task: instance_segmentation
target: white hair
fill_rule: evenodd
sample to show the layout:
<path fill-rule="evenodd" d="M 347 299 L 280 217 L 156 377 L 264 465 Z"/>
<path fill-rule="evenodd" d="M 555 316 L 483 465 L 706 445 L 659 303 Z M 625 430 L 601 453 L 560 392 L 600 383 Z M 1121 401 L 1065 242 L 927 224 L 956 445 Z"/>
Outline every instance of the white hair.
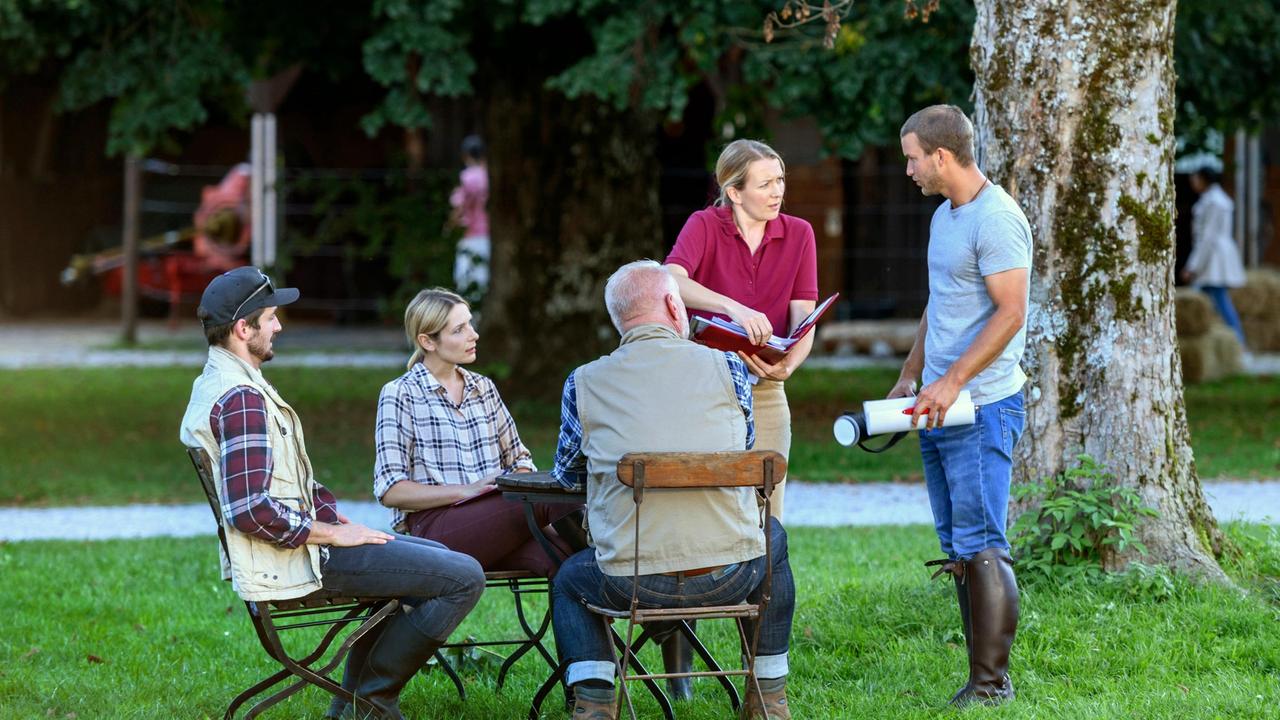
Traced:
<path fill-rule="evenodd" d="M 605 292 L 606 308 L 617 331 L 622 334 L 625 321 L 649 311 L 660 309 L 667 295 L 679 296 L 679 287 L 675 279 L 662 265 L 652 260 L 639 260 L 624 265 L 612 274 L 606 283 Z"/>

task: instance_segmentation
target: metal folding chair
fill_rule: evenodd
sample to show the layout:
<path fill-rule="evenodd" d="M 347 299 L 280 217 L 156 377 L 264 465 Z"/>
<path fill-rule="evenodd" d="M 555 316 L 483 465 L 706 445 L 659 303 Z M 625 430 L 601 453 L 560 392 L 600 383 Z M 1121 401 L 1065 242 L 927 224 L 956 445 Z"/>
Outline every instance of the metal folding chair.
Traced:
<path fill-rule="evenodd" d="M 306 597 L 292 600 L 244 602 L 261 645 L 268 655 L 282 665 L 282 669 L 252 685 L 234 698 L 224 714 L 224 720 L 232 720 L 241 706 L 260 695 L 293 678 L 293 682 L 253 705 L 244 717 L 252 718 L 310 684 L 354 703 L 352 694 L 329 676 L 341 663 L 355 642 L 398 609 L 400 602 L 396 598 L 354 597 Z M 227 553 L 226 536 L 210 459 L 202 448 L 192 447 L 187 452 L 195 468 L 216 523 L 223 554 Z M 315 645 L 307 643 L 303 652 L 291 653 L 281 641 L 281 633 L 308 627 L 328 627 Z M 342 630 L 353 623 L 358 623 L 331 654 L 329 650 Z"/>
<path fill-rule="evenodd" d="M 755 487 L 764 498 L 763 518 L 769 518 L 772 493 L 776 483 L 786 476 L 787 463 L 783 456 L 773 450 L 707 453 L 629 453 L 617 465 L 619 481 L 632 489 L 636 509 L 633 568 L 633 593 L 628 610 L 616 610 L 588 604 L 586 608 L 600 617 L 613 642 L 613 653 L 620 689 L 619 703 L 625 703 L 632 720 L 637 717 L 627 686 L 628 681 L 640 680 L 656 699 L 665 718 L 674 720 L 674 711 L 656 681 L 679 677 L 716 677 L 725 689 L 735 712 L 740 709 L 741 699 L 730 678 L 742 675 L 760 691 L 754 673 L 761 618 L 769 602 L 772 586 L 772 543 L 765 527 L 765 573 L 759 602 L 719 606 L 645 609 L 638 606 L 639 557 L 641 552 L 640 515 L 645 489 L 687 488 Z M 638 660 L 637 652 L 652 638 L 650 628 L 655 623 L 666 625 L 674 623 L 706 667 L 705 671 L 648 673 Z M 733 619 L 737 628 L 746 669 L 723 670 L 689 625 L 690 620 Z M 542 701 L 567 670 L 563 662 L 536 694 L 529 715 L 530 720 L 537 720 Z M 614 620 L 627 620 L 625 639 L 613 630 Z M 754 631 L 748 636 L 745 624 L 749 620 L 756 620 Z M 640 635 L 635 634 L 636 626 L 641 626 Z"/>

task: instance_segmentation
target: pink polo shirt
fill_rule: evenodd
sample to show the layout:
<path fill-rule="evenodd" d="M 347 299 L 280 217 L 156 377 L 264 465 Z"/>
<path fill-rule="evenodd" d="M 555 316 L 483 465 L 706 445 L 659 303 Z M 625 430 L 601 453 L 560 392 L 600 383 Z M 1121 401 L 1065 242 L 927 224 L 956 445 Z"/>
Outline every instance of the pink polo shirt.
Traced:
<path fill-rule="evenodd" d="M 753 256 L 735 225 L 730 207 L 711 207 L 692 214 L 679 234 L 674 247 L 665 262 L 683 266 L 694 281 L 766 315 L 773 327 L 773 334 L 783 336 L 789 333 L 789 303 L 793 300 L 818 300 L 815 234 L 810 224 L 803 219 L 783 214 L 766 224 L 763 240 Z M 691 310 L 691 315 L 712 316 L 716 313 Z"/>

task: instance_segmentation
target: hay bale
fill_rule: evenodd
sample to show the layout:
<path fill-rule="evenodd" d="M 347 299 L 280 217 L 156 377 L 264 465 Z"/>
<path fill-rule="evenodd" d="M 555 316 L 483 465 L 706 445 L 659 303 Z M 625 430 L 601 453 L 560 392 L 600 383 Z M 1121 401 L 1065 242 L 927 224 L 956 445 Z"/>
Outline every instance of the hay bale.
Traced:
<path fill-rule="evenodd" d="M 1212 381 L 1241 373 L 1243 369 L 1242 355 L 1243 349 L 1233 331 L 1215 318 L 1205 334 L 1195 337 L 1180 336 L 1177 340 L 1180 356 L 1182 360 L 1184 383 L 1189 384 Z"/>
<path fill-rule="evenodd" d="M 1249 348 L 1255 352 L 1280 352 L 1280 324 L 1271 319 L 1248 318 L 1242 320 L 1242 325 Z"/>
<path fill-rule="evenodd" d="M 1216 371 L 1214 377 L 1206 379 L 1216 379 L 1240 374 L 1243 370 L 1243 364 L 1242 359 L 1243 349 L 1236 334 L 1223 323 L 1215 322 L 1205 336 L 1214 358 L 1212 370 Z"/>
<path fill-rule="evenodd" d="M 1239 288 L 1235 288 L 1230 291 L 1233 304 L 1241 318 L 1260 319 L 1270 320 L 1280 323 L 1280 272 L 1267 268 L 1255 268 L 1246 272 L 1246 286 Z"/>
<path fill-rule="evenodd" d="M 1177 288 L 1175 295 L 1175 308 L 1177 333 L 1179 337 L 1200 337 L 1208 331 L 1215 317 L 1216 313 L 1210 300 L 1203 292 L 1192 288 Z"/>
<path fill-rule="evenodd" d="M 1180 336 L 1177 340 L 1178 349 L 1181 358 L 1184 384 L 1195 384 L 1205 381 L 1207 372 L 1211 367 L 1214 361 L 1210 340 L 1205 336 L 1192 337 Z"/>

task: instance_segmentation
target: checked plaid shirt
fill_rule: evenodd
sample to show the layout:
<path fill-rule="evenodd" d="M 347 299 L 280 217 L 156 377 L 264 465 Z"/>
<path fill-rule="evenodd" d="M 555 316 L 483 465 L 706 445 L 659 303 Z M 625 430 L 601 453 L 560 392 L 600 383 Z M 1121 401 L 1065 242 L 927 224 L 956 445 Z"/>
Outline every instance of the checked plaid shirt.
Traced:
<path fill-rule="evenodd" d="M 465 382 L 461 404 L 455 407 L 448 397 L 446 388 L 419 362 L 402 376 L 386 384 L 380 393 L 375 431 L 374 495 L 380 500 L 395 483 L 405 480 L 431 485 L 468 484 L 520 469 L 536 470 L 530 451 L 522 443 L 511 415 L 490 378 L 459 368 Z M 404 532 L 406 513 L 393 507 L 393 529 Z"/>
<path fill-rule="evenodd" d="M 268 415 L 265 400 L 256 390 L 246 386 L 238 386 L 228 391 L 212 407 L 209 420 L 212 432 L 220 447 L 223 491 L 222 513 L 225 521 L 241 532 L 285 548 L 296 548 L 305 543 L 311 531 L 312 517 L 302 510 L 289 507 L 269 495 L 273 464 Z M 313 492 L 314 519 L 323 522 L 338 523 L 336 500 L 329 490 L 317 482 Z"/>
<path fill-rule="evenodd" d="M 551 474 L 562 486 L 569 488 L 586 482 L 586 459 L 581 450 L 583 431 L 576 401 L 576 371 L 570 373 L 565 383 L 561 403 L 561 425 L 556 454 Z M 724 352 L 725 357 L 734 387 L 735 393 L 746 420 L 746 436 L 745 449 L 750 450 L 755 444 L 755 432 L 751 383 L 746 365 L 735 353 Z"/>

